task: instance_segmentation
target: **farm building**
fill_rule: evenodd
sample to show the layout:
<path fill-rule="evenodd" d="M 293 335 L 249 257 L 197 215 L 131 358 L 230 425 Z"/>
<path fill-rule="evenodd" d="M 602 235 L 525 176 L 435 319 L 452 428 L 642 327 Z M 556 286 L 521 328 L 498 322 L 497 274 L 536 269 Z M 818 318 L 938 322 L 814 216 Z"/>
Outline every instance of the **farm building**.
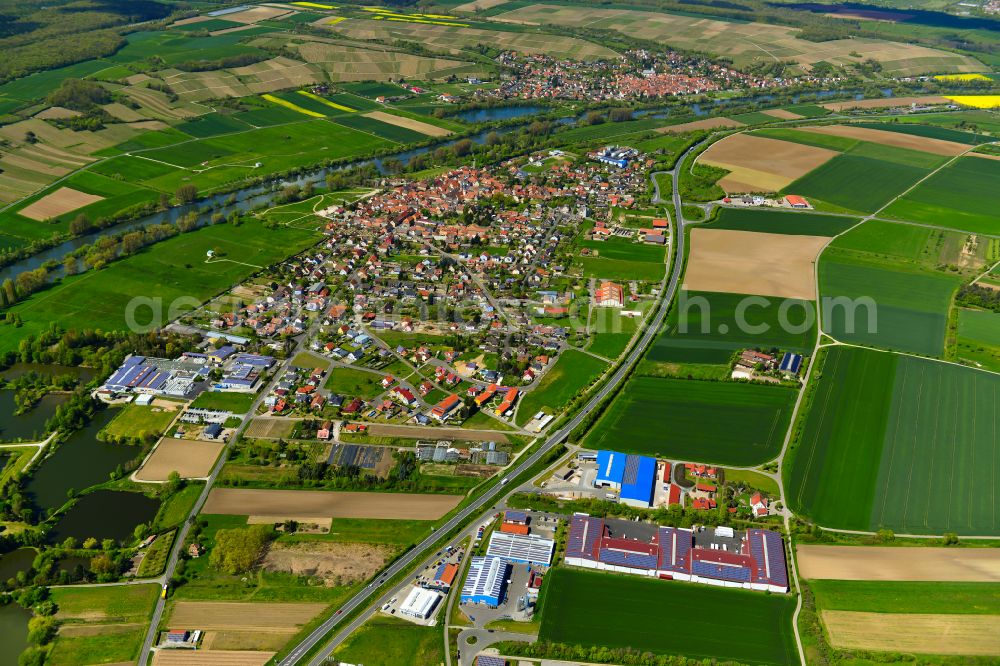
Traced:
<path fill-rule="evenodd" d="M 649 457 L 603 450 L 598 452 L 598 472 L 594 482 L 595 487 L 604 487 L 620 490 L 620 502 L 633 506 L 646 508 L 652 506 L 657 467 L 656 459 Z"/>
<path fill-rule="evenodd" d="M 789 591 L 784 547 L 781 537 L 777 532 L 760 529 L 737 531 L 727 527 L 685 529 L 575 515 L 571 521 L 565 563 L 574 566 L 723 586 L 784 593 Z"/>
<path fill-rule="evenodd" d="M 779 366 L 779 371 L 790 376 L 796 376 L 800 371 L 803 359 L 801 355 L 789 352 L 784 354 Z"/>
<path fill-rule="evenodd" d="M 622 285 L 608 281 L 603 281 L 598 287 L 595 292 L 594 300 L 596 305 L 600 307 L 613 307 L 620 308 L 624 306 L 624 291 Z"/>
<path fill-rule="evenodd" d="M 404 601 L 400 606 L 399 610 L 400 614 L 419 619 L 427 619 L 439 601 L 440 597 L 436 592 L 427 589 L 415 587 L 410 592 Z"/>
<path fill-rule="evenodd" d="M 489 545 L 487 549 L 487 555 L 501 558 L 512 563 L 548 566 L 551 562 L 554 546 L 554 540 L 543 538 L 537 535 L 525 535 L 502 532 L 495 532 L 491 535 Z"/>
<path fill-rule="evenodd" d="M 493 607 L 498 607 L 505 595 L 507 581 L 510 574 L 511 565 L 500 558 L 488 555 L 484 557 L 478 556 L 472 557 L 466 579 L 462 589 L 460 600 L 463 603 L 474 603 L 483 604 Z"/>
<path fill-rule="evenodd" d="M 450 589 L 453 584 L 459 569 L 458 564 L 445 562 L 438 566 L 433 579 L 429 585 L 442 589 Z"/>
<path fill-rule="evenodd" d="M 790 207 L 795 208 L 810 208 L 808 201 L 804 198 L 798 195 L 786 195 L 784 198 L 786 202 Z"/>

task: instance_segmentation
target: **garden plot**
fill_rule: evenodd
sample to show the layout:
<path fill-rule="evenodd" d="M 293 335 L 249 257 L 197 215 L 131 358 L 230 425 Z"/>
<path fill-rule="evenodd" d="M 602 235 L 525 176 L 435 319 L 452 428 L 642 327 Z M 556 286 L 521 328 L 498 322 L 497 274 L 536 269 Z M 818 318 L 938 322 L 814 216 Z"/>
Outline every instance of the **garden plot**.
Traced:
<path fill-rule="evenodd" d="M 57 190 L 41 198 L 19 211 L 19 215 L 38 221 L 46 220 L 78 209 L 105 199 L 103 197 L 78 191 L 67 187 L 62 187 Z"/>
<path fill-rule="evenodd" d="M 823 164 L 837 155 L 837 151 L 739 133 L 727 137 L 715 143 L 699 156 L 698 162 L 723 168 L 731 172 L 717 183 L 729 194 L 744 192 L 777 192 L 795 180 Z"/>
<path fill-rule="evenodd" d="M 838 546 L 803 544 L 796 547 L 799 574 L 806 579 L 865 580 L 892 581 L 939 581 L 1000 583 L 1000 552 L 987 548 L 936 548 L 930 547 L 902 548 Z"/>
<path fill-rule="evenodd" d="M 955 156 L 963 153 L 970 149 L 969 145 L 933 138 L 850 125 L 830 125 L 826 126 L 808 127 L 802 129 L 806 131 L 855 139 L 877 144 L 931 153 L 946 156 Z"/>
<path fill-rule="evenodd" d="M 819 253 L 828 241 L 827 237 L 760 233 L 756 232 L 708 229 L 694 229 L 691 233 L 691 247 L 688 264 L 684 277 L 684 290 L 749 294 L 808 300 L 816 299 L 814 264 Z"/>

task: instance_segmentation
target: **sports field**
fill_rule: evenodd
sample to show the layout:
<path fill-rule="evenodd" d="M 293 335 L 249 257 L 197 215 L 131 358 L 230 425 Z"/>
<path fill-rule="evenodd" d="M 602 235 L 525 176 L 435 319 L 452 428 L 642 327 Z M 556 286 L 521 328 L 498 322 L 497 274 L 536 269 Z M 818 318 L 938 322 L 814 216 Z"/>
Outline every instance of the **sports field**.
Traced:
<path fill-rule="evenodd" d="M 955 275 L 899 265 L 876 258 L 859 257 L 830 248 L 821 256 L 819 266 L 820 293 L 822 298 L 823 331 L 840 341 L 857 343 L 888 349 L 937 356 L 943 354 L 947 315 L 953 293 L 962 279 Z M 905 236 L 907 232 L 900 229 L 900 234 Z"/>
<path fill-rule="evenodd" d="M 980 233 L 1000 234 L 1000 222 L 997 218 L 994 199 L 990 194 L 1000 180 L 1000 161 L 971 156 L 961 158 L 936 173 L 899 200 L 890 205 L 885 212 L 887 216 Z"/>
<path fill-rule="evenodd" d="M 215 225 L 168 239 L 105 268 L 65 279 L 59 284 L 36 294 L 12 308 L 23 319 L 23 326 L 6 330 L 0 341 L 0 352 L 17 349 L 20 339 L 48 328 L 53 320 L 66 329 L 99 328 L 105 330 L 125 330 L 126 315 L 132 302 L 137 324 L 147 324 L 154 315 L 161 314 L 165 324 L 172 305 L 175 309 L 174 318 L 260 269 L 308 247 L 318 239 L 314 232 L 284 227 L 265 229 L 259 222 L 249 221 L 239 226 Z M 205 262 L 206 251 L 215 249 L 218 259 L 210 263 Z M 136 298 L 144 299 L 140 308 Z"/>
<path fill-rule="evenodd" d="M 637 376 L 629 381 L 588 434 L 584 441 L 585 448 L 596 449 L 605 448 L 685 460 L 694 460 L 719 464 L 752 465 L 767 462 L 776 456 L 783 443 L 796 393 L 794 389 L 775 385 L 693 381 L 669 378 Z"/>
<path fill-rule="evenodd" d="M 1000 530 L 995 494 L 1000 474 L 996 429 L 1000 422 L 1000 376 L 919 358 L 858 349 L 830 348 L 805 424 L 803 435 L 788 470 L 790 506 L 827 527 L 873 530 L 885 527 L 901 533 L 938 534 L 951 531 L 961 534 L 997 534 Z"/>
<path fill-rule="evenodd" d="M 749 664 L 789 664 L 797 660 L 791 625 L 794 600 L 786 595 L 768 595 L 742 590 L 720 589 L 705 585 L 663 581 L 559 567 L 548 573 L 542 600 L 540 640 L 573 645 L 597 645 L 612 649 L 621 648 L 707 660 L 732 661 Z M 614 600 L 613 607 L 596 608 L 593 603 L 598 599 Z"/>

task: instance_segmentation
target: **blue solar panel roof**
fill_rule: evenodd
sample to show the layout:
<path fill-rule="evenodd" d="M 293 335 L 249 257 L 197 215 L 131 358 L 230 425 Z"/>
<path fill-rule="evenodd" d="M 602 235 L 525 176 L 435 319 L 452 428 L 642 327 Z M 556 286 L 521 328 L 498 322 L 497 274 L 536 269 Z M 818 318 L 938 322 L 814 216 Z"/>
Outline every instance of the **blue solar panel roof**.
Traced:
<path fill-rule="evenodd" d="M 652 504 L 656 474 L 656 460 L 650 457 L 630 455 L 625 466 L 626 472 L 622 481 L 621 498 L 644 502 L 648 504 Z"/>
<path fill-rule="evenodd" d="M 627 458 L 626 454 L 610 451 L 603 450 L 598 452 L 598 471 L 596 479 L 597 483 L 605 482 L 618 484 L 622 482 Z"/>

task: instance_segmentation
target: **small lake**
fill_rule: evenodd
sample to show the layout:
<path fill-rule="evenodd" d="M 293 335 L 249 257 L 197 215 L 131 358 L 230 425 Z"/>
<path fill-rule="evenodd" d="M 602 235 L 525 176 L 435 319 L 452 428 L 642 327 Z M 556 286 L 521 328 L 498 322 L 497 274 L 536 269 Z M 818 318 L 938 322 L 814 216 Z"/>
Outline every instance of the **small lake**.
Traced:
<path fill-rule="evenodd" d="M 56 364 L 23 363 L 19 362 L 0 372 L 0 379 L 11 381 L 31 372 L 51 376 L 72 375 L 85 383 L 96 377 L 97 369 L 77 366 L 68 366 Z"/>
<path fill-rule="evenodd" d="M 0 666 L 18 666 L 18 655 L 27 647 L 28 621 L 32 614 L 13 602 L 0 607 Z"/>
<path fill-rule="evenodd" d="M 463 111 L 455 114 L 452 117 L 464 122 L 473 123 L 507 120 L 539 113 L 546 107 L 525 105 L 527 106 L 520 106 L 496 107 Z"/>
<path fill-rule="evenodd" d="M 0 582 L 5 582 L 9 579 L 14 578 L 18 572 L 23 571 L 27 572 L 30 568 L 38 552 L 35 548 L 23 547 L 0 556 Z"/>
<path fill-rule="evenodd" d="M 139 493 L 120 491 L 100 490 L 80 498 L 73 507 L 62 516 L 48 535 L 49 543 L 58 543 L 69 537 L 73 537 L 80 541 L 93 537 L 99 540 L 110 538 L 120 541 L 130 539 L 136 525 L 150 522 L 155 516 L 159 507 L 159 501 Z"/>
<path fill-rule="evenodd" d="M 118 466 L 140 455 L 141 451 L 139 447 L 106 443 L 97 439 L 98 432 L 112 419 L 116 412 L 110 408 L 97 413 L 88 425 L 82 429 L 74 432 L 48 457 L 41 462 L 27 485 L 27 490 L 35 505 L 41 510 L 54 509 L 63 505 L 67 499 L 67 491 L 72 488 L 79 492 L 89 487 L 109 480 L 109 475 Z"/>
<path fill-rule="evenodd" d="M 33 409 L 26 413 L 14 416 L 16 408 L 15 393 L 12 389 L 0 389 L 0 441 L 11 442 L 20 439 L 24 441 L 35 441 L 45 439 L 45 422 L 53 416 L 57 407 L 70 398 L 69 394 L 49 394 L 43 397 Z"/>

